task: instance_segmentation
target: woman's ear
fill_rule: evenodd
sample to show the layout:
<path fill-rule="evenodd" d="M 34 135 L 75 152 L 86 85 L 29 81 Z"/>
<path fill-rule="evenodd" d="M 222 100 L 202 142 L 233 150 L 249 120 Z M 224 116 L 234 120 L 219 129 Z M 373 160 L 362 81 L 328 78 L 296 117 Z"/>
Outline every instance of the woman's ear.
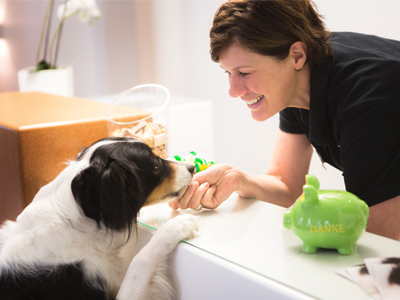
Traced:
<path fill-rule="evenodd" d="M 294 59 L 293 60 L 293 65 L 296 70 L 301 70 L 304 66 L 306 62 L 307 58 L 307 49 L 306 45 L 302 42 L 301 41 L 297 41 L 291 45 L 289 52 L 289 56 Z"/>

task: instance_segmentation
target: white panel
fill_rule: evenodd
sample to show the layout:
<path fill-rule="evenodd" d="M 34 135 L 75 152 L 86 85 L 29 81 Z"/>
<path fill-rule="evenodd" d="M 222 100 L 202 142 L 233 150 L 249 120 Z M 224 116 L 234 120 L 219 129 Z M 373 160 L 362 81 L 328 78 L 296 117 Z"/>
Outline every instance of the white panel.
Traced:
<path fill-rule="evenodd" d="M 195 151 L 199 156 L 209 160 L 214 159 L 214 136 L 213 117 L 212 119 L 213 109 L 212 101 L 195 101 L 184 103 L 170 105 L 169 130 L 169 156 L 178 155 L 184 156 L 188 155 L 190 151 Z"/>

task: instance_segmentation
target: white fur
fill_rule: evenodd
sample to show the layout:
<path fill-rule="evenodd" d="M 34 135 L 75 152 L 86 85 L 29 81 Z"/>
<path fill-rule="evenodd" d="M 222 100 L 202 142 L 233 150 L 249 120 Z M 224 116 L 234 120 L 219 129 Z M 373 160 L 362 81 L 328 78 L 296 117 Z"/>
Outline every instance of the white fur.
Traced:
<path fill-rule="evenodd" d="M 129 267 L 117 297 L 118 300 L 127 299 L 137 300 L 148 299 L 158 299 L 162 300 L 169 299 L 173 299 L 174 294 L 169 285 L 165 277 L 167 266 L 167 259 L 179 241 L 185 239 L 192 237 L 197 229 L 197 225 L 192 215 L 180 215 L 165 223 L 157 232 L 146 246 L 150 251 L 141 251 L 134 257 Z M 146 270 L 145 274 L 142 270 Z"/>
<path fill-rule="evenodd" d="M 71 188 L 71 182 L 75 175 L 88 166 L 90 157 L 94 150 L 90 148 L 81 160 L 71 162 L 67 168 L 53 181 L 41 189 L 32 202 L 18 217 L 16 222 L 7 221 L 0 230 L 0 272 L 9 269 L 15 268 L 15 263 L 22 264 L 25 270 L 32 271 L 38 263 L 60 264 L 84 261 L 84 270 L 86 278 L 93 282 L 99 274 L 106 280 L 110 297 L 118 293 L 117 300 L 132 299 L 173 299 L 173 293 L 169 284 L 165 277 L 166 260 L 180 240 L 190 238 L 198 227 L 191 216 L 179 216 L 165 223 L 157 232 L 151 240 L 132 261 L 125 276 L 122 272 L 122 261 L 120 257 L 120 250 L 127 240 L 128 229 L 124 232 L 112 232 L 103 228 L 99 229 L 95 221 L 86 217 L 72 195 Z M 182 168 L 177 185 L 188 184 L 191 179 L 190 174 Z M 97 143 L 96 148 L 110 141 Z"/>

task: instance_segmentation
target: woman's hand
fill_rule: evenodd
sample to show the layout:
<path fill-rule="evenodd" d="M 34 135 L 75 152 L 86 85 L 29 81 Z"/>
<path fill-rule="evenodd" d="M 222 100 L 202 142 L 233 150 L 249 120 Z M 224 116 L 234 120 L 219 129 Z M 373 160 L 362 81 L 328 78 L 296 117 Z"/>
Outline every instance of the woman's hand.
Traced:
<path fill-rule="evenodd" d="M 174 210 L 191 208 L 194 209 L 198 208 L 201 204 L 206 208 L 212 209 L 216 208 L 231 195 L 234 191 L 238 190 L 240 185 L 243 181 L 244 175 L 240 170 L 232 166 L 225 164 L 217 164 L 205 170 L 196 174 L 193 179 L 183 197 L 174 201 L 169 202 L 169 206 Z"/>

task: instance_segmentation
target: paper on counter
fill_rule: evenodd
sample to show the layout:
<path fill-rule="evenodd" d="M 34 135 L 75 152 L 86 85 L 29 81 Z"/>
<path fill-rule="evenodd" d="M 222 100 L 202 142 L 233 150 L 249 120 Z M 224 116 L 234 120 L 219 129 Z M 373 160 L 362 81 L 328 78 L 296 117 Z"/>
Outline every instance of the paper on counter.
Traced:
<path fill-rule="evenodd" d="M 391 258 L 370 258 L 364 260 L 365 265 L 355 266 L 338 270 L 336 273 L 357 284 L 375 300 L 400 300 L 400 257 L 393 257 Z"/>
<path fill-rule="evenodd" d="M 373 280 L 365 266 L 366 265 L 357 266 L 341 269 L 336 271 L 336 273 L 357 284 L 371 297 L 375 300 L 383 300 L 379 292 L 375 286 Z"/>

